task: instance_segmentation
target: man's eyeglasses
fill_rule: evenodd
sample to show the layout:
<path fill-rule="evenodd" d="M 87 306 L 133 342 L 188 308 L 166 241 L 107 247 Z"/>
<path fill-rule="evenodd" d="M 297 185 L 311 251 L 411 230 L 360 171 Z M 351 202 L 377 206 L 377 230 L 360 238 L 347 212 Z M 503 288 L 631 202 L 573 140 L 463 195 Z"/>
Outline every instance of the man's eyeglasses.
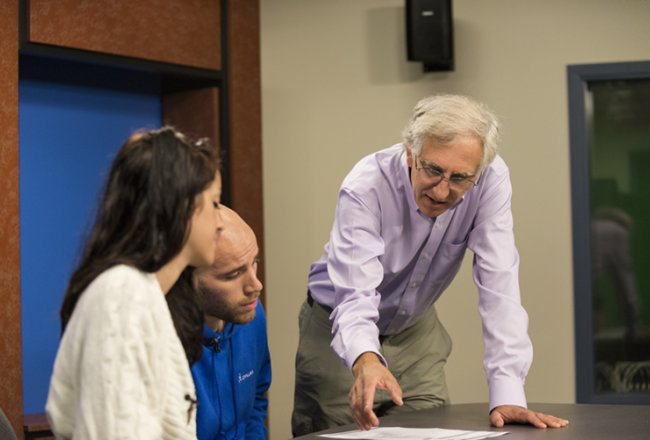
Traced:
<path fill-rule="evenodd" d="M 443 180 L 447 180 L 449 187 L 454 190 L 459 191 L 465 191 L 476 185 L 475 179 L 475 175 L 469 175 L 453 173 L 448 177 L 444 175 L 444 171 L 435 165 L 427 163 L 415 156 L 415 166 L 418 171 L 424 172 L 428 183 L 434 186 L 439 184 Z"/>

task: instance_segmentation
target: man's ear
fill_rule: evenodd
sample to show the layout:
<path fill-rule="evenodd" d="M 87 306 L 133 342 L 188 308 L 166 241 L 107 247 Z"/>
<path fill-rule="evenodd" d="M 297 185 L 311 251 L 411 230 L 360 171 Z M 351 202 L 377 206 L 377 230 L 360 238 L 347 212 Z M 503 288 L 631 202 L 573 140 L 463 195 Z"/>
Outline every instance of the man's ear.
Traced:
<path fill-rule="evenodd" d="M 405 146 L 407 159 L 407 164 L 409 168 L 412 168 L 413 166 L 413 155 L 409 146 Z"/>

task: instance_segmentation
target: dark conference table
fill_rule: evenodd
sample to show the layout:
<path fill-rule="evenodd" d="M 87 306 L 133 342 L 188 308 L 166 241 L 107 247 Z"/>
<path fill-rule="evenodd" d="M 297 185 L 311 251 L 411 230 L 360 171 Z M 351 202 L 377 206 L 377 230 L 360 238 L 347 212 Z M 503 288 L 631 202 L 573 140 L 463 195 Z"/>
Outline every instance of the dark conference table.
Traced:
<path fill-rule="evenodd" d="M 490 428 L 486 403 L 474 403 L 472 404 L 460 404 L 429 410 L 423 410 L 380 418 L 380 427 L 431 428 L 439 428 L 484 431 L 506 431 L 510 434 L 495 438 L 501 440 L 579 440 L 583 439 L 598 440 L 606 440 L 650 439 L 650 405 L 545 404 L 529 403 L 530 409 L 550 414 L 569 420 L 570 424 L 565 428 L 536 429 L 530 426 L 516 425 L 506 425 L 503 429 Z M 326 440 L 318 434 L 356 430 L 355 424 L 339 427 L 296 438 L 304 440 Z"/>

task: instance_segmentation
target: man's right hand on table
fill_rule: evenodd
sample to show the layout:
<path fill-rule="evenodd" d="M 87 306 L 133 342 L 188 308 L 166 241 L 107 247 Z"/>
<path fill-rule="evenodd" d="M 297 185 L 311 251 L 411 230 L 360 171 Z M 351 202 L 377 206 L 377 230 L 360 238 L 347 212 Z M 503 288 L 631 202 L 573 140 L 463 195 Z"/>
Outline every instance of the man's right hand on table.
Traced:
<path fill-rule="evenodd" d="M 386 390 L 394 403 L 399 406 L 403 405 L 402 396 L 402 391 L 394 376 L 389 371 L 381 362 L 378 356 L 372 352 L 365 352 L 357 358 L 353 365 L 352 370 L 355 380 L 349 394 L 349 403 L 352 414 L 356 423 L 361 430 L 368 430 L 375 426 L 379 426 L 379 421 L 373 410 L 375 391 L 377 388 Z"/>

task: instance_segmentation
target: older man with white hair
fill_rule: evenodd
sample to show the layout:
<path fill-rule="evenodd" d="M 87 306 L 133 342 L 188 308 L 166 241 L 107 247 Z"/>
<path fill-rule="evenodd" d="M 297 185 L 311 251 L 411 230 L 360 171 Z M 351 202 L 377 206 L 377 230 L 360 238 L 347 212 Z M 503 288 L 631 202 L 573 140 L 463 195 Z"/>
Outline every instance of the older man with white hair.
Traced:
<path fill-rule="evenodd" d="M 532 346 L 527 333 L 528 317 L 521 305 L 518 278 L 519 257 L 514 242 L 509 172 L 505 163 L 497 154 L 498 118 L 484 105 L 464 96 L 438 95 L 419 101 L 403 133 L 403 142 L 363 158 L 346 177 L 340 189 L 333 228 L 321 258 L 310 266 L 308 294 L 300 312 L 300 338 L 296 361 L 295 401 L 292 422 L 294 436 L 355 421 L 362 430 L 379 424 L 378 416 L 448 404 L 449 400 L 443 369 L 451 350 L 451 340 L 437 316 L 434 303 L 455 278 L 467 249 L 474 253 L 473 272 L 479 295 L 479 312 L 483 322 L 485 349 L 484 364 L 488 379 L 490 422 L 499 428 L 506 423 L 529 423 L 539 428 L 567 426 L 568 421 L 526 409 L 524 381 L 532 360 Z"/>

